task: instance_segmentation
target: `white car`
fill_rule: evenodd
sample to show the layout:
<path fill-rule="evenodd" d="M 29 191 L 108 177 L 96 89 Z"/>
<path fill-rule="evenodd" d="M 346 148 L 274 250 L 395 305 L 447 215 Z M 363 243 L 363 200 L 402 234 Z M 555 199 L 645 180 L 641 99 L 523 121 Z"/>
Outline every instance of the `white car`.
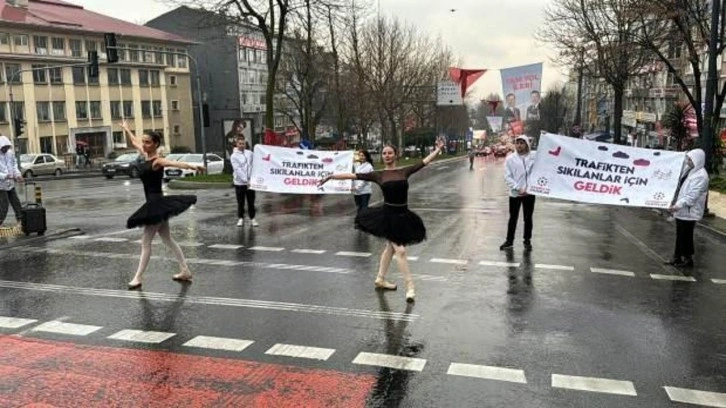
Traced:
<path fill-rule="evenodd" d="M 207 154 L 207 174 L 222 174 L 224 167 L 224 160 L 219 156 L 215 154 Z M 187 177 L 198 174 L 195 170 L 171 168 L 165 168 L 164 173 L 164 180 L 168 181 L 172 179 Z M 203 154 L 184 154 L 179 157 L 175 157 L 175 161 L 198 165 L 203 165 Z"/>
<path fill-rule="evenodd" d="M 20 169 L 24 178 L 31 178 L 35 176 L 44 174 L 48 175 L 52 174 L 57 176 L 62 174 L 67 168 L 65 162 L 57 158 L 51 154 L 22 154 L 20 157 Z"/>

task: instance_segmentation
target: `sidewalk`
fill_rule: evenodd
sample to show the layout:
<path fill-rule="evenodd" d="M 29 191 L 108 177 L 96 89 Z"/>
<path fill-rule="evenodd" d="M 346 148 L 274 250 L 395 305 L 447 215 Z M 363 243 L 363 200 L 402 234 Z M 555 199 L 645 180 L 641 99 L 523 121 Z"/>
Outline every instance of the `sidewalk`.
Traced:
<path fill-rule="evenodd" d="M 715 215 L 714 217 L 704 218 L 699 222 L 700 225 L 719 234 L 726 236 L 726 195 L 717 192 L 712 190 L 709 194 L 708 205 L 709 211 Z"/>

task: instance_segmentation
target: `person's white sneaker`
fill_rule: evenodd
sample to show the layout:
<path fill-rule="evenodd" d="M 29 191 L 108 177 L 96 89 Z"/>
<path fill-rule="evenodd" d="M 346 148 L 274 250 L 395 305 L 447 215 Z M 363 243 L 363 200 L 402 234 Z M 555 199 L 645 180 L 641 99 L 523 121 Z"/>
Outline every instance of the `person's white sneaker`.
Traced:
<path fill-rule="evenodd" d="M 255 219 L 251 219 L 251 226 L 256 227 L 260 226 L 259 225 L 259 224 Z"/>
<path fill-rule="evenodd" d="M 237 227 L 243 227 L 245 222 L 244 223 L 244 218 L 240 218 L 237 223 Z"/>

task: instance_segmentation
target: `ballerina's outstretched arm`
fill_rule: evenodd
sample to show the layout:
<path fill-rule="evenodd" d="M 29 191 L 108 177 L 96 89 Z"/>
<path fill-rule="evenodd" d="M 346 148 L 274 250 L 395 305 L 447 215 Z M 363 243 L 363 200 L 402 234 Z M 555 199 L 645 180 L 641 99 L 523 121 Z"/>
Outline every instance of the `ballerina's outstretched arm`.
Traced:
<path fill-rule="evenodd" d="M 428 156 L 423 159 L 423 164 L 427 165 L 432 162 L 443 148 L 444 144 L 443 140 L 439 139 L 437 142 L 436 147 Z"/>
<path fill-rule="evenodd" d="M 340 173 L 336 174 L 332 174 L 327 176 L 323 178 L 319 181 L 318 186 L 322 186 L 330 180 L 354 180 L 358 179 L 357 175 L 354 173 Z"/>
<path fill-rule="evenodd" d="M 140 137 L 136 136 L 129 128 L 127 123 L 124 119 L 121 124 L 121 128 L 122 128 L 125 134 L 132 145 L 140 154 L 145 155 L 143 147 L 143 143 Z"/>

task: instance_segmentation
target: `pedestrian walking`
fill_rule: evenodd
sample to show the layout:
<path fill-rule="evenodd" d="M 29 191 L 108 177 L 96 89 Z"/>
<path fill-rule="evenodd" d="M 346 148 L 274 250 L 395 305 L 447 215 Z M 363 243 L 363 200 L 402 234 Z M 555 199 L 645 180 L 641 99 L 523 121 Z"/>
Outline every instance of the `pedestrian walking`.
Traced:
<path fill-rule="evenodd" d="M 680 267 L 690 267 L 694 265 L 693 256 L 695 252 L 694 243 L 694 231 L 696 223 L 703 218 L 707 195 L 709 188 L 709 176 L 705 168 L 705 152 L 701 149 L 688 151 L 686 161 L 686 170 L 681 177 L 674 202 L 669 209 L 675 218 L 676 226 L 676 239 L 673 257 L 667 264 Z"/>
<path fill-rule="evenodd" d="M 353 183 L 353 188 L 355 204 L 357 209 L 357 214 L 368 207 L 372 193 L 371 181 L 355 180 Z M 358 174 L 362 174 L 369 173 L 374 171 L 373 162 L 371 155 L 367 150 L 360 150 L 357 154 L 357 160 L 358 164 L 353 171 Z"/>
<path fill-rule="evenodd" d="M 523 208 L 524 228 L 524 247 L 527 251 L 532 249 L 531 239 L 533 227 L 533 215 L 535 204 L 535 196 L 527 193 L 527 189 L 535 155 L 531 152 L 530 141 L 526 135 L 520 135 L 515 140 L 515 152 L 510 154 L 505 161 L 505 180 L 509 190 L 509 220 L 506 241 L 500 246 L 500 250 L 511 249 L 513 245 L 517 225 L 519 217 L 520 208 Z"/>
<path fill-rule="evenodd" d="M 470 165 L 469 170 L 471 171 L 474 169 L 473 164 L 474 166 L 474 162 L 476 155 L 475 149 L 471 148 L 468 153 L 469 161 Z"/>
<path fill-rule="evenodd" d="M 92 167 L 92 165 L 90 159 L 91 152 L 90 151 L 90 146 L 86 145 L 83 149 L 84 167 L 84 168 L 88 168 Z"/>
<path fill-rule="evenodd" d="M 249 181 L 251 177 L 253 165 L 253 153 L 247 149 L 247 143 L 244 136 L 238 136 L 236 139 L 236 145 L 231 156 L 231 160 L 233 171 L 233 181 L 237 203 L 237 216 L 238 218 L 237 227 L 243 227 L 245 223 L 245 201 L 247 204 L 247 214 L 253 227 L 260 226 L 255 218 L 256 214 L 255 200 L 256 196 L 255 191 L 249 188 Z"/>
<path fill-rule="evenodd" d="M 9 139 L 5 135 L 0 135 L 0 227 L 6 219 L 10 205 L 12 206 L 17 222 L 20 223 L 21 215 L 21 205 L 15 187 L 15 183 L 24 181 L 18 167 L 14 152 L 12 150 L 12 145 Z"/>
<path fill-rule="evenodd" d="M 139 167 L 139 178 L 143 184 L 146 201 L 127 221 L 127 228 L 144 227 L 140 260 L 136 274 L 128 286 L 131 291 L 142 287 L 142 277 L 147 267 L 151 255 L 152 241 L 156 234 L 160 236 L 164 245 L 173 252 L 180 266 L 180 273 L 173 275 L 173 280 L 190 282 L 193 278 L 181 249 L 171 235 L 169 224 L 169 218 L 181 214 L 197 201 L 196 196 L 190 195 L 180 195 L 164 196 L 162 189 L 162 181 L 165 167 L 169 167 L 194 170 L 198 172 L 204 172 L 204 166 L 167 160 L 158 156 L 158 150 L 161 143 L 161 135 L 157 132 L 145 132 L 142 137 L 137 137 L 128 127 L 124 121 L 122 127 L 130 143 L 143 155 L 145 160 Z"/>
<path fill-rule="evenodd" d="M 381 188 L 383 194 L 384 202 L 382 206 L 368 208 L 360 212 L 355 218 L 355 227 L 362 231 L 387 240 L 386 245 L 381 255 L 378 272 L 374 284 L 378 289 L 396 290 L 398 286 L 385 280 L 392 258 L 395 253 L 399 268 L 405 280 L 406 286 L 406 302 L 413 302 L 415 298 L 415 287 L 408 263 L 406 246 L 422 242 L 426 237 L 426 228 L 421 218 L 415 213 L 408 209 L 408 199 L 409 177 L 434 160 L 439 153 L 444 147 L 444 143 L 439 140 L 434 151 L 417 164 L 402 168 L 396 168 L 398 155 L 395 148 L 389 145 L 384 147 L 381 154 L 385 166 L 384 170 L 364 173 L 334 174 L 321 179 L 320 186 L 332 179 L 337 180 L 361 180 L 373 182 Z"/>

